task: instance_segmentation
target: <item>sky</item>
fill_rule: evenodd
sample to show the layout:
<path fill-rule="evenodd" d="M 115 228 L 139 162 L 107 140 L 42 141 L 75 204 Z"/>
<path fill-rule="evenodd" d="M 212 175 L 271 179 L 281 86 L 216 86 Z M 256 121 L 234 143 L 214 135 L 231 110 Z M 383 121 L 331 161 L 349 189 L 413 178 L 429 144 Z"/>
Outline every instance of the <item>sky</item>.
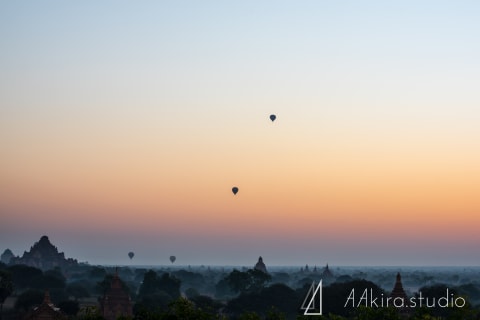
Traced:
<path fill-rule="evenodd" d="M 480 265 L 480 124 L 480 19 L 480 2 L 476 1 L 40 1 L 0 1 L 0 251 L 9 248 L 19 256 L 44 234 L 67 256 L 94 264 L 169 264 L 169 255 L 176 255 L 178 265 L 253 265 L 261 255 L 267 265 Z M 231 193 L 233 185 L 240 189 L 236 196 Z M 136 252 L 133 260 L 128 259 L 127 252 Z M 273 123 L 269 118 L 270 113 L 278 117 Z"/>

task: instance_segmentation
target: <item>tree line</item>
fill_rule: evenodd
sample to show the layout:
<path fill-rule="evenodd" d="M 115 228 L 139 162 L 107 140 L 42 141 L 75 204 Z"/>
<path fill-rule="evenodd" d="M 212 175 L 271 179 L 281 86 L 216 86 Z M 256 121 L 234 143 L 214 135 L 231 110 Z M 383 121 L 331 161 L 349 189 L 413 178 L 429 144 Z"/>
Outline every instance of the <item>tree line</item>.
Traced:
<path fill-rule="evenodd" d="M 420 319 L 476 319 L 480 317 L 479 309 L 468 302 L 463 308 L 418 308 L 406 314 L 395 308 L 345 307 L 345 298 L 353 288 L 360 292 L 367 288 L 373 290 L 376 295 L 389 295 L 375 283 L 362 279 L 347 279 L 330 283 L 323 288 L 323 316 L 302 316 L 303 312 L 300 308 L 311 285 L 311 279 L 307 276 L 294 287 L 278 280 L 288 275 L 271 275 L 255 269 L 239 270 L 235 269 L 229 272 L 176 270 L 170 272 L 158 270 L 120 268 L 119 270 L 122 286 L 134 301 L 133 318 L 140 320 L 187 319 L 227 319 L 231 320 L 284 319 Z M 112 281 L 113 273 L 102 266 L 85 266 L 76 270 L 62 270 L 58 268 L 46 271 L 23 265 L 0 265 L 0 302 L 2 306 L 8 296 L 15 296 L 16 301 L 13 309 L 1 311 L 6 319 L 20 319 L 34 306 L 42 302 L 45 290 L 49 290 L 52 301 L 71 319 L 86 320 L 98 320 L 102 319 L 97 309 L 82 308 L 82 303 L 87 299 L 97 299 L 103 296 Z M 445 291 L 445 286 L 438 285 L 421 288 L 424 295 L 432 297 L 440 297 Z M 464 296 L 466 300 L 470 301 L 464 291 L 450 289 L 451 294 Z M 471 294 L 475 294 L 473 287 Z"/>

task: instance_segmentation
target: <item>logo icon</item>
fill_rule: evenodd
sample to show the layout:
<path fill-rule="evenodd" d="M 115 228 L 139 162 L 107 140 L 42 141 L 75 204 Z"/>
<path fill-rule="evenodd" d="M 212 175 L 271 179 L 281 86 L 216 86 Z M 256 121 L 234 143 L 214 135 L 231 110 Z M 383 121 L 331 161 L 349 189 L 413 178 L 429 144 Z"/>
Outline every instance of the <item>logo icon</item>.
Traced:
<path fill-rule="evenodd" d="M 317 286 L 314 280 L 301 306 L 301 310 L 304 310 L 304 315 L 322 315 L 322 280 L 320 280 Z"/>

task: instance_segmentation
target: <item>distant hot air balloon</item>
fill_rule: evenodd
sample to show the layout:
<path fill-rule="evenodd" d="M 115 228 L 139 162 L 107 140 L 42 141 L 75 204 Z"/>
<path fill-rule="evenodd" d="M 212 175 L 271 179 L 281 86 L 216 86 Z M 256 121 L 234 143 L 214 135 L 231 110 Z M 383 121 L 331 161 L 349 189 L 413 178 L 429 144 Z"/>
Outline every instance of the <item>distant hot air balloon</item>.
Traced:
<path fill-rule="evenodd" d="M 233 187 L 232 190 L 233 194 L 236 195 L 239 189 L 237 188 L 239 187 Z"/>
<path fill-rule="evenodd" d="M 173 263 L 174 263 L 176 259 L 176 257 L 172 255 L 173 256 L 169 256 L 171 257 L 169 258 L 172 264 Z"/>
<path fill-rule="evenodd" d="M 134 253 L 133 252 L 129 252 L 128 255 L 131 260 L 134 256 Z"/>
<path fill-rule="evenodd" d="M 272 122 L 275 121 L 276 117 L 277 116 L 273 114 L 272 113 L 269 117 Z"/>

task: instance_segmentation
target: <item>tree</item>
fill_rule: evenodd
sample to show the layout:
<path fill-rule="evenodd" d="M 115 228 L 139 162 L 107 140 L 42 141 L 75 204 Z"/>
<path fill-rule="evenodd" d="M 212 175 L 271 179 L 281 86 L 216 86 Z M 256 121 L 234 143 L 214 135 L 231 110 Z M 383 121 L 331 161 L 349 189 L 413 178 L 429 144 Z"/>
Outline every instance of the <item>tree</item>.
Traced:
<path fill-rule="evenodd" d="M 159 291 L 159 292 L 145 296 L 138 300 L 133 309 L 134 313 L 137 314 L 141 313 L 145 311 L 151 313 L 159 312 L 167 308 L 168 306 L 174 299 L 164 291 Z"/>
<path fill-rule="evenodd" d="M 236 294 L 233 292 L 226 277 L 217 282 L 215 286 L 215 297 L 218 298 L 223 299 L 228 298 Z"/>
<path fill-rule="evenodd" d="M 2 317 L 3 309 L 3 305 L 6 299 L 13 291 L 13 282 L 10 273 L 6 271 L 2 270 L 0 270 L 0 320 Z"/>
<path fill-rule="evenodd" d="M 166 292 L 168 294 L 173 298 L 176 299 L 180 297 L 180 288 L 181 284 L 180 280 L 174 277 L 167 273 L 164 273 L 160 278 L 158 281 L 158 287 L 162 289 L 161 290 Z"/>
<path fill-rule="evenodd" d="M 106 275 L 102 281 L 97 282 L 96 287 L 97 294 L 98 293 L 102 295 L 106 293 L 107 291 L 111 286 L 113 279 L 113 275 L 109 274 L 107 275 Z M 130 294 L 130 289 L 123 280 L 120 279 L 120 282 L 123 289 L 128 294 Z"/>
<path fill-rule="evenodd" d="M 195 288 L 191 287 L 186 290 L 185 291 L 185 295 L 188 299 L 192 300 L 190 299 L 200 296 L 200 293 Z"/>
<path fill-rule="evenodd" d="M 179 270 L 171 273 L 171 274 L 181 281 L 184 286 L 188 286 L 198 288 L 196 289 L 200 288 L 205 285 L 205 279 L 203 275 L 202 274 L 189 271 L 185 270 Z"/>
<path fill-rule="evenodd" d="M 478 310 L 473 309 L 469 300 L 466 296 L 462 296 L 458 294 L 456 289 L 449 289 L 445 284 L 436 284 L 436 285 L 420 288 L 419 292 L 416 296 L 418 300 L 421 291 L 423 299 L 423 306 L 416 309 L 413 319 L 435 319 L 439 318 L 453 320 L 469 320 L 478 319 Z M 457 298 L 462 300 L 459 302 L 461 306 L 456 304 Z M 447 307 L 443 307 L 441 306 L 447 303 Z"/>
<path fill-rule="evenodd" d="M 262 319 L 257 313 L 253 312 L 243 312 L 238 318 L 238 320 L 262 320 Z"/>
<path fill-rule="evenodd" d="M 450 289 L 444 284 L 436 284 L 432 286 L 423 287 L 419 289 L 419 293 L 421 293 L 424 298 L 423 304 L 426 305 L 428 301 L 434 307 L 429 307 L 427 311 L 423 310 L 423 313 L 427 313 L 433 316 L 438 317 L 442 317 L 447 318 L 451 314 L 453 309 L 450 304 L 447 308 L 439 306 L 439 304 L 434 302 L 436 301 L 438 302 L 440 298 L 446 299 L 445 298 L 447 292 L 451 295 L 458 297 L 456 290 Z M 450 296 L 446 296 L 447 303 L 450 299 Z M 419 297 L 419 294 L 416 294 L 417 298 Z"/>
<path fill-rule="evenodd" d="M 284 314 L 276 309 L 277 308 L 272 307 L 267 313 L 265 320 L 285 320 L 287 319 L 285 315 L 286 314 Z"/>
<path fill-rule="evenodd" d="M 271 280 L 271 276 L 268 274 L 259 270 L 254 269 L 250 269 L 246 272 L 249 276 L 250 281 L 249 286 L 247 289 L 249 291 L 258 291 L 264 288 L 267 283 Z"/>
<path fill-rule="evenodd" d="M 197 308 L 206 312 L 208 312 L 212 314 L 218 314 L 221 308 L 225 307 L 223 306 L 225 305 L 220 302 L 215 300 L 208 296 L 200 295 L 198 295 L 194 297 L 188 299 L 193 302 L 196 307 Z"/>
<path fill-rule="evenodd" d="M 66 286 L 66 291 L 69 296 L 73 296 L 76 299 L 78 299 L 91 296 L 90 295 L 90 294 L 86 287 L 84 286 L 79 282 L 73 282 L 75 283 L 71 283 Z"/>
<path fill-rule="evenodd" d="M 19 310 L 28 311 L 32 306 L 41 304 L 44 298 L 44 292 L 40 290 L 34 289 L 29 289 L 18 296 L 18 298 L 15 304 L 15 309 Z"/>
<path fill-rule="evenodd" d="M 248 284 L 249 280 L 249 276 L 246 272 L 242 272 L 235 269 L 225 278 L 225 279 L 228 284 L 233 291 L 237 293 L 239 292 L 243 292 L 247 291 Z"/>
<path fill-rule="evenodd" d="M 297 297 L 296 292 L 288 286 L 284 284 L 277 283 L 265 288 L 261 292 L 261 299 L 265 305 L 265 309 L 270 308 L 269 312 L 274 314 L 279 313 L 285 314 L 292 317 L 298 313 L 298 308 L 301 304 L 301 301 Z"/>
<path fill-rule="evenodd" d="M 217 317 L 202 310 L 195 307 L 195 305 L 190 301 L 184 298 L 179 298 L 171 303 L 164 319 L 193 320 L 209 320 L 217 318 Z"/>
<path fill-rule="evenodd" d="M 171 302 L 180 297 L 180 289 L 181 281 L 165 272 L 159 277 L 155 271 L 149 270 L 144 274 L 144 278 L 139 290 L 137 303 L 134 308 L 139 311 L 143 309 L 149 312 L 152 312 L 158 309 L 165 309 Z"/>
<path fill-rule="evenodd" d="M 145 273 L 144 272 L 143 281 L 139 289 L 139 297 L 142 297 L 153 294 L 158 290 L 158 277 L 156 272 L 152 270 L 150 270 Z"/>
<path fill-rule="evenodd" d="M 54 288 L 50 289 L 46 288 L 49 292 L 51 300 L 54 304 L 57 304 L 62 301 L 67 300 L 68 300 L 68 295 L 65 290 L 64 288 Z"/>
<path fill-rule="evenodd" d="M 95 266 L 94 268 L 93 266 L 89 273 L 89 277 L 91 278 L 98 279 L 103 279 L 107 274 L 107 273 L 105 269 L 106 268 L 100 267 Z"/>
<path fill-rule="evenodd" d="M 43 288 L 48 289 L 61 289 L 65 288 L 66 283 L 66 279 L 61 272 L 62 271 L 58 268 L 55 269 L 46 271 L 43 274 Z"/>
<path fill-rule="evenodd" d="M 59 303 L 58 306 L 64 313 L 70 316 L 75 316 L 78 312 L 80 308 L 79 309 L 79 305 L 78 301 L 66 300 Z"/>
<path fill-rule="evenodd" d="M 84 320 L 105 320 L 105 319 L 100 313 L 98 308 L 96 307 L 86 307 L 85 311 L 84 312 L 83 311 L 81 315 L 77 316 L 77 319 Z"/>
<path fill-rule="evenodd" d="M 7 270 L 12 274 L 12 279 L 16 289 L 23 289 L 28 288 L 43 289 L 44 285 L 43 272 L 39 269 L 25 265 L 12 265 Z"/>
<path fill-rule="evenodd" d="M 376 308 L 361 306 L 356 310 L 356 319 L 361 320 L 375 319 L 390 320 L 398 320 L 402 319 L 395 307 L 381 308 Z"/>
<path fill-rule="evenodd" d="M 374 283 L 366 280 L 355 280 L 349 282 L 339 283 L 335 283 L 323 288 L 323 292 L 322 296 L 323 300 L 323 314 L 333 314 L 346 317 L 350 316 L 359 308 L 358 299 L 355 303 L 346 301 L 346 297 L 349 297 L 352 292 L 361 295 L 366 291 L 374 297 L 380 298 L 383 294 L 385 295 L 384 291 Z M 306 296 L 311 284 L 305 286 L 300 290 L 298 292 L 299 297 L 303 300 Z"/>
<path fill-rule="evenodd" d="M 252 269 L 247 270 L 246 272 L 242 272 L 235 269 L 225 278 L 226 281 L 234 292 L 246 293 L 249 292 L 257 292 L 264 288 L 266 284 L 271 280 L 271 276 L 268 274 L 258 270 Z"/>
<path fill-rule="evenodd" d="M 295 291 L 289 287 L 283 284 L 274 284 L 271 286 L 263 289 L 259 292 L 253 292 L 241 293 L 237 298 L 233 299 L 228 302 L 226 311 L 234 315 L 240 315 L 246 312 L 253 312 L 261 316 L 269 317 L 272 319 L 285 317 L 287 316 L 291 318 L 298 314 L 298 308 L 300 303 Z"/>

